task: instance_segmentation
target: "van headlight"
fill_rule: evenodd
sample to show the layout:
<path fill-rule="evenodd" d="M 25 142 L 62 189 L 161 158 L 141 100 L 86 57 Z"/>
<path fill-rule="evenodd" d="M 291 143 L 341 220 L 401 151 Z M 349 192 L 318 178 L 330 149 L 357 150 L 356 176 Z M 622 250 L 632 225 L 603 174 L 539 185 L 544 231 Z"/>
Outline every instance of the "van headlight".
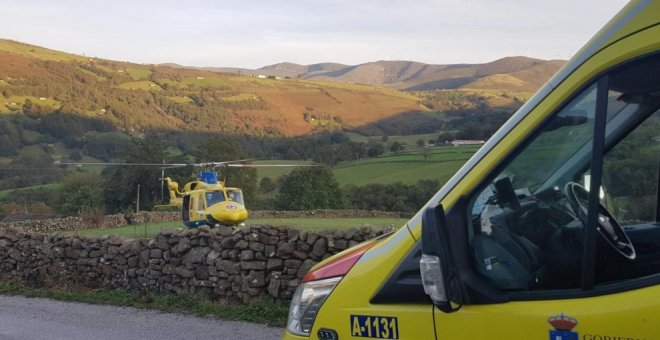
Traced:
<path fill-rule="evenodd" d="M 292 298 L 290 306 L 287 327 L 288 331 L 297 335 L 309 336 L 312 327 L 319 310 L 323 303 L 330 294 L 334 288 L 341 279 L 341 277 L 334 277 L 334 278 L 305 282 L 298 286 Z"/>

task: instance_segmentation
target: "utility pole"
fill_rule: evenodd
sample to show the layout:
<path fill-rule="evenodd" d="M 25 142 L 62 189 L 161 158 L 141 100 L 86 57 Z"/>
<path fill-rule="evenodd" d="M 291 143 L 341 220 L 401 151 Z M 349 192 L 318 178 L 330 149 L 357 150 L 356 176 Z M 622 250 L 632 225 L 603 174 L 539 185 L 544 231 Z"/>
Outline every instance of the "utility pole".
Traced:
<path fill-rule="evenodd" d="M 138 184 L 137 187 L 137 195 L 136 212 L 140 213 L 140 184 Z"/>
<path fill-rule="evenodd" d="M 161 169 L 161 179 L 160 177 L 161 183 L 161 203 L 165 202 L 164 201 L 164 170 L 165 170 L 164 166 L 165 160 L 163 160 L 163 166 Z"/>

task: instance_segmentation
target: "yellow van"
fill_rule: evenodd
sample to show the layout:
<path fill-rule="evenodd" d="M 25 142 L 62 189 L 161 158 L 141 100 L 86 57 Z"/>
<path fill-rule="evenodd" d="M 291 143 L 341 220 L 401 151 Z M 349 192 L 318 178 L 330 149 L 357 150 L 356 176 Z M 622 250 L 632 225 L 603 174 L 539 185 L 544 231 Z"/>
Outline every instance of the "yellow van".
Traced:
<path fill-rule="evenodd" d="M 406 226 L 395 233 L 365 243 L 330 258 L 314 267 L 304 278 L 292 299 L 285 339 L 338 339 L 361 338 L 392 339 L 519 339 L 586 340 L 660 339 L 660 1 L 632 1 L 528 101 L 453 177 Z"/>

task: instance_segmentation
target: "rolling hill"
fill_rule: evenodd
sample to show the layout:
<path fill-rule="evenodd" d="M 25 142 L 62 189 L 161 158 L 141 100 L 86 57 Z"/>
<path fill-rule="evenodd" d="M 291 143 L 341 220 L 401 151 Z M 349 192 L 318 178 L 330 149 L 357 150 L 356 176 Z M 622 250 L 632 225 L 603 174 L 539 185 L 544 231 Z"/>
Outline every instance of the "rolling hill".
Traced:
<path fill-rule="evenodd" d="M 106 121 L 125 131 L 138 132 L 150 129 L 162 129 L 213 132 L 262 136 L 298 136 L 325 129 L 350 128 L 407 112 L 424 110 L 416 96 L 376 86 L 300 79 L 264 79 L 248 76 L 158 65 L 139 64 L 84 57 L 8 40 L 0 40 L 0 115 L 15 114 L 46 115 L 64 113 Z M 309 66 L 307 70 L 328 71 L 332 66 Z"/>
<path fill-rule="evenodd" d="M 519 56 L 502 58 L 485 64 L 458 64 L 438 65 L 409 61 L 382 61 L 370 62 L 357 65 L 347 65 L 335 63 L 321 63 L 306 65 L 284 62 L 253 69 L 222 67 L 202 67 L 197 69 L 215 72 L 256 76 L 260 75 L 278 77 L 377 85 L 404 91 L 425 91 L 441 89 L 492 89 L 516 92 L 534 92 L 564 64 L 564 60 L 544 60 Z M 196 68 L 174 64 L 161 64 L 178 68 Z"/>
<path fill-rule="evenodd" d="M 492 62 L 481 64 L 463 64 L 437 65 L 427 64 L 411 61 L 379 61 L 350 66 L 339 64 L 327 63 L 308 65 L 301 65 L 289 63 L 280 63 L 264 67 L 250 72 L 267 74 L 265 75 L 300 77 L 306 79 L 335 81 L 388 86 L 399 90 L 418 91 L 441 89 L 493 89 L 522 92 L 533 92 L 538 88 L 563 65 L 564 61 L 558 60 L 543 60 L 525 57 L 507 57 Z"/>

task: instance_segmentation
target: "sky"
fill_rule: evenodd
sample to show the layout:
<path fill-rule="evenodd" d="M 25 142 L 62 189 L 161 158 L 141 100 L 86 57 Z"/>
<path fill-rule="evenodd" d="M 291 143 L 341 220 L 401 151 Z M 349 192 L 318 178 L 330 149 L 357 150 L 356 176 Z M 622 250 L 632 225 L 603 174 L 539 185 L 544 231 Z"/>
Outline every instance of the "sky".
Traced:
<path fill-rule="evenodd" d="M 626 1 L 618 0 L 292 0 L 191 0 L 187 1 L 161 0 L 2 0 L 0 37 L 86 56 L 140 63 L 174 63 L 191 66 L 237 67 L 256 68 L 281 62 L 307 64 L 333 62 L 351 65 L 380 60 L 409 60 L 434 64 L 471 63 L 489 62 L 506 56 L 526 56 L 543 59 L 568 59 L 615 14 L 625 5 Z"/>

